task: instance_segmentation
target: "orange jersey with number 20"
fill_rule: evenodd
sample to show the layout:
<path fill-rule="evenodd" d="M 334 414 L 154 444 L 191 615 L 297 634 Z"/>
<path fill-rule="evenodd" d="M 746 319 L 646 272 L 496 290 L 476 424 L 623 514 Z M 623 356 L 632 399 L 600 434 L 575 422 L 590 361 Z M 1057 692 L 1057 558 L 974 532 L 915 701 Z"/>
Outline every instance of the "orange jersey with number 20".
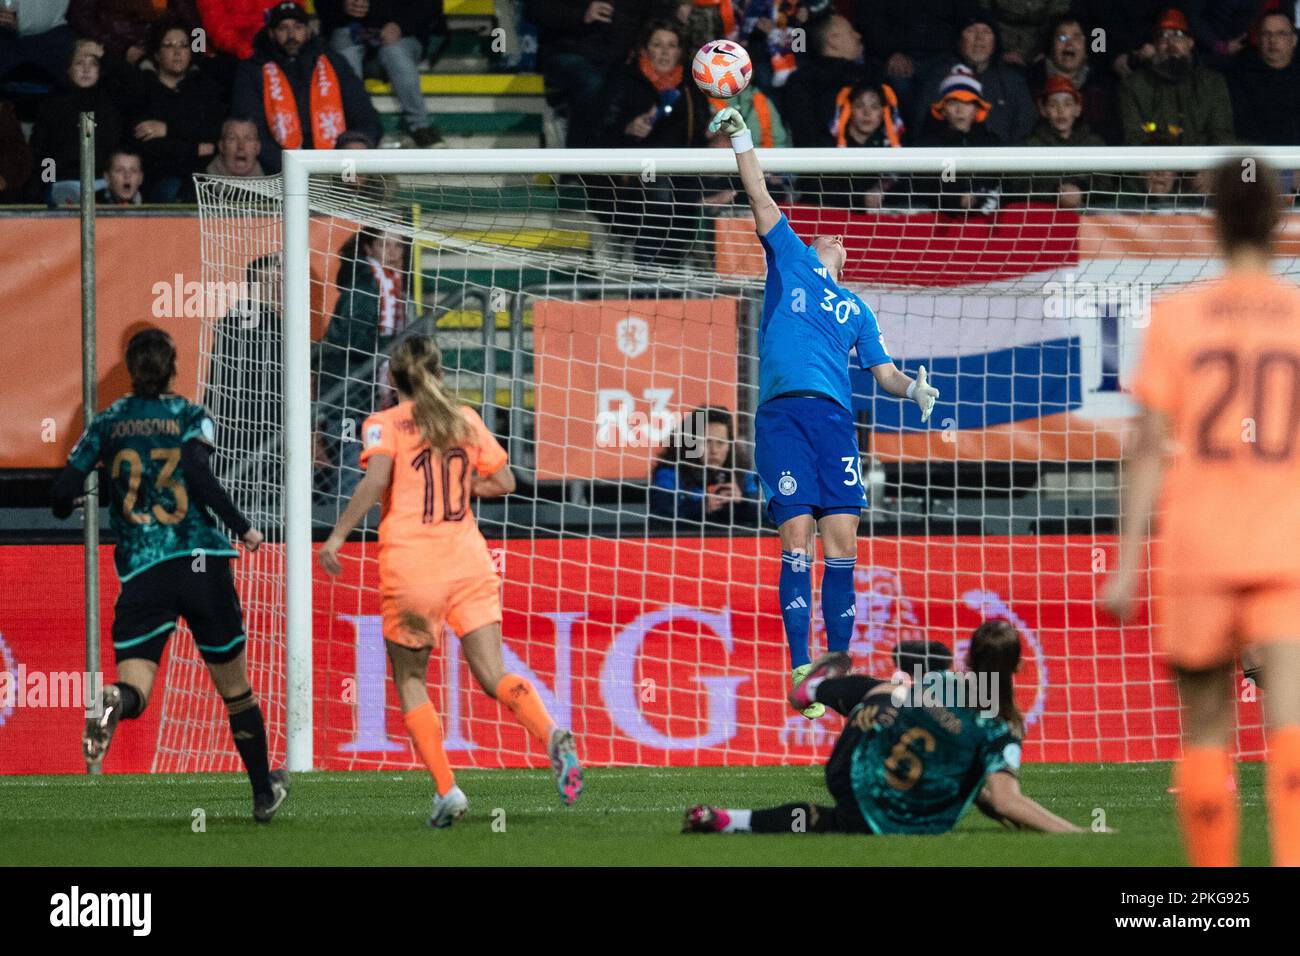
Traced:
<path fill-rule="evenodd" d="M 1181 579 L 1207 579 L 1242 586 L 1288 579 L 1300 581 L 1300 288 L 1270 273 L 1243 269 L 1156 302 L 1132 390 L 1139 403 L 1166 416 L 1170 424 L 1171 455 L 1159 505 L 1158 569 Z"/>

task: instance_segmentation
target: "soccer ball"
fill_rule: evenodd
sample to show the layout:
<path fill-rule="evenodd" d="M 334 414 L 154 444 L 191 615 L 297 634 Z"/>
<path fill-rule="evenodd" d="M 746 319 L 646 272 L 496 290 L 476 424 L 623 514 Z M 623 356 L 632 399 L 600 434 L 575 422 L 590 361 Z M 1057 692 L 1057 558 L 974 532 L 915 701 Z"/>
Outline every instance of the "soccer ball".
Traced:
<path fill-rule="evenodd" d="M 692 66 L 692 76 L 702 92 L 711 97 L 729 98 L 741 92 L 749 84 L 752 67 L 749 55 L 740 44 L 725 40 L 716 40 L 705 44 L 695 55 Z"/>

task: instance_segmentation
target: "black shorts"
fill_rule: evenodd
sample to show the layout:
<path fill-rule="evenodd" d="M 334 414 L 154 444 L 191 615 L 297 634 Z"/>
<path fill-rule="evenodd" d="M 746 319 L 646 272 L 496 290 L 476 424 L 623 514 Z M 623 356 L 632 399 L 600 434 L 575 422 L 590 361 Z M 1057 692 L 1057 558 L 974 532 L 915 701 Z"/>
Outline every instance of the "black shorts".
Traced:
<path fill-rule="evenodd" d="M 203 570 L 195 570 L 194 564 L 199 558 L 184 557 L 166 560 L 141 572 L 124 583 L 115 606 L 112 634 L 116 660 L 143 659 L 159 662 L 168 639 L 182 616 L 192 632 L 196 646 L 205 662 L 212 664 L 229 662 L 241 654 L 246 642 L 241 608 L 228 557 L 205 555 Z"/>

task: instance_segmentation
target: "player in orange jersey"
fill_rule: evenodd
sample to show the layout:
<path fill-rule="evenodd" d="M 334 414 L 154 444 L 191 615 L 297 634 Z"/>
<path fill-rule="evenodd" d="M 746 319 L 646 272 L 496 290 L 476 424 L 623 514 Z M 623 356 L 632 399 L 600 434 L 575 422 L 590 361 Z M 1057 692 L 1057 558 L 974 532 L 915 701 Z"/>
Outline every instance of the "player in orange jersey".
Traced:
<path fill-rule="evenodd" d="M 1142 407 L 1128 472 L 1118 569 L 1102 590 L 1102 604 L 1123 619 L 1133 607 L 1144 540 L 1151 517 L 1158 514 L 1160 534 L 1153 548 L 1153 607 L 1183 706 L 1184 749 L 1174 775 L 1177 809 L 1191 864 L 1236 865 L 1239 811 L 1229 746 L 1234 710 L 1234 659 L 1246 649 L 1268 680 L 1263 702 L 1269 744 L 1267 787 L 1274 864 L 1300 866 L 1300 546 L 1300 289 L 1271 272 L 1272 242 L 1282 213 L 1276 179 L 1260 162 L 1231 160 L 1214 173 L 1215 222 L 1227 268 L 1221 277 L 1156 302 L 1132 391 Z"/>
<path fill-rule="evenodd" d="M 483 690 L 506 706 L 531 735 L 547 746 L 559 791 L 567 806 L 576 800 L 584 784 L 572 733 L 555 725 L 532 683 L 505 670 L 502 654 L 500 582 L 470 507 L 470 496 L 499 496 L 512 492 L 516 483 L 505 453 L 476 413 L 458 402 L 442 385 L 441 354 L 431 337 L 410 336 L 391 349 L 389 372 L 400 403 L 366 418 L 361 463 L 367 471 L 318 556 L 330 575 L 341 573 L 338 553 L 349 534 L 377 502 L 383 501 L 379 533 L 379 570 L 383 632 L 408 732 L 437 786 L 429 825 L 447 827 L 466 813 L 468 800 L 456 784 L 443 747 L 442 727 L 425 687 L 430 649 L 439 642 L 445 620 L 457 634 L 470 669 Z"/>

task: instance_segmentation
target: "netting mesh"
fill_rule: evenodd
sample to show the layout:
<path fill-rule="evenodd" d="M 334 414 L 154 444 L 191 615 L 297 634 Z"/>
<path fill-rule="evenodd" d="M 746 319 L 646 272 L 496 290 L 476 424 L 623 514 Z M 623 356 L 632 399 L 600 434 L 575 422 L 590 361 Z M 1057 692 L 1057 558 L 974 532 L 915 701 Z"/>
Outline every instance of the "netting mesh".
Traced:
<path fill-rule="evenodd" d="M 201 179 L 204 281 L 242 284 L 239 310 L 206 321 L 197 393 L 218 419 L 218 470 L 241 508 L 276 536 L 286 495 L 311 494 L 317 539 L 331 526 L 358 479 L 361 421 L 393 400 L 384 361 L 393 340 L 417 330 L 436 336 L 451 385 L 507 447 L 521 487 L 507 499 L 474 504 L 502 572 L 507 666 L 531 676 L 557 721 L 572 724 L 588 762 L 650 764 L 803 762 L 825 755 L 839 719 L 807 722 L 784 705 L 789 667 L 776 595 L 779 550 L 753 475 L 753 428 L 764 261 L 739 184 L 733 177 L 656 176 L 652 167 L 641 176 L 374 175 L 313 177 L 309 183 L 314 487 L 286 489 L 283 476 L 279 180 Z M 1093 610 L 1093 597 L 1113 553 L 1123 432 L 1132 408 L 1120 382 L 1136 358 L 1150 297 L 1218 271 L 1196 176 L 1168 174 L 943 177 L 935 175 L 852 176 L 769 175 L 769 186 L 800 235 L 842 234 L 849 256 L 843 281 L 876 311 L 890 356 L 909 373 L 924 363 L 943 394 L 929 426 L 858 371 L 853 378 L 862 459 L 856 466 L 870 498 L 859 549 L 854 654 L 862 669 L 889 674 L 900 640 L 939 639 L 961 660 L 969 631 L 987 615 L 1012 619 L 1026 639 L 1017 697 L 1029 718 L 1026 754 L 1033 760 L 1136 760 L 1174 757 L 1179 743 L 1176 697 L 1154 650 L 1147 611 L 1122 629 Z M 335 768 L 415 765 L 384 672 L 373 514 L 363 535 L 345 548 L 343 577 L 314 576 L 315 764 Z M 429 682 L 455 765 L 538 766 L 544 758 L 503 709 L 476 688 L 450 635 L 435 654 Z M 176 647 L 169 662 L 157 770 L 235 768 L 222 714 L 198 662 Z M 257 690 L 266 703 L 274 756 L 283 755 L 283 551 L 275 543 L 238 564 Z M 705 408 L 724 409 L 734 441 L 729 457 L 704 459 Z M 1244 693 L 1238 745 L 1244 756 L 1262 752 L 1258 706 Z M 819 607 L 813 607 L 813 651 L 825 644 Z"/>

